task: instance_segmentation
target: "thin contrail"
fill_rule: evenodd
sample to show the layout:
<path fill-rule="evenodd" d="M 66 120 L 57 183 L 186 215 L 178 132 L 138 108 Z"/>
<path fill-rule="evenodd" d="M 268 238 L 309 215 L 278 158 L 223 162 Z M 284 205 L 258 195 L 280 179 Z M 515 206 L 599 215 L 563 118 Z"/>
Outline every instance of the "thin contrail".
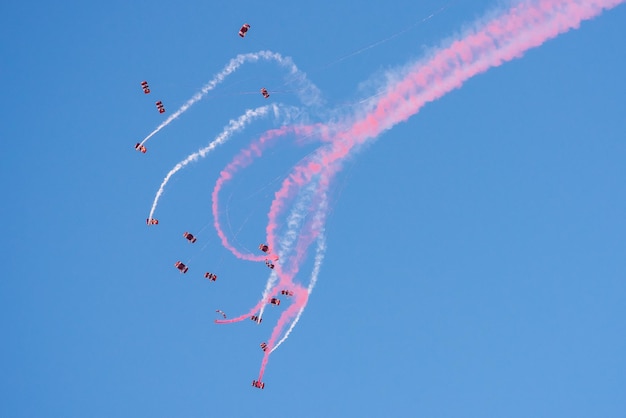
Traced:
<path fill-rule="evenodd" d="M 415 27 L 431 19 L 445 10 L 450 6 L 446 5 L 427 16 L 419 20 L 399 31 L 383 39 L 370 44 L 350 53 L 339 58 L 320 68 L 322 70 L 354 56 L 362 53 L 377 46 L 392 40 L 404 34 Z"/>

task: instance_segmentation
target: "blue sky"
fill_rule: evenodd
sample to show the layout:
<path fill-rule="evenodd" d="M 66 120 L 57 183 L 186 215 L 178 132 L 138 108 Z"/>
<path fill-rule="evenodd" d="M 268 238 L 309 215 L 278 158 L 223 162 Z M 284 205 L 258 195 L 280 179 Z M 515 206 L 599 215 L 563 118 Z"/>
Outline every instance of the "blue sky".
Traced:
<path fill-rule="evenodd" d="M 263 324 L 214 325 L 215 308 L 236 316 L 257 302 L 269 273 L 264 265 L 237 260 L 222 248 L 211 225 L 210 194 L 219 172 L 237 151 L 274 124 L 269 119 L 254 123 L 209 157 L 188 167 L 170 182 L 158 210 L 159 227 L 147 228 L 144 221 L 162 178 L 178 161 L 207 144 L 244 110 L 266 104 L 257 89 L 268 86 L 274 101 L 298 106 L 298 96 L 285 85 L 283 70 L 270 62 L 244 66 L 203 100 L 149 141 L 145 156 L 132 148 L 163 120 L 153 103 L 161 99 L 170 115 L 237 54 L 268 49 L 290 57 L 321 91 L 329 109 L 345 109 L 374 93 L 370 89 L 386 72 L 413 61 L 502 3 L 494 1 L 364 1 L 358 8 L 344 0 L 317 3 L 237 1 L 227 5 L 157 2 L 63 3 L 20 2 L 0 7 L 2 101 L 0 107 L 4 279 L 0 283 L 0 319 L 3 331 L 0 415 L 10 417 L 183 417 L 272 415 L 276 416 L 583 417 L 621 417 L 626 409 L 626 318 L 625 171 L 626 51 L 626 7 L 620 6 L 512 61 L 478 76 L 389 131 L 346 163 L 332 190 L 333 200 L 327 227 L 327 253 L 317 285 L 294 333 L 270 358 L 263 392 L 250 387 L 263 358 L 258 344 L 267 339 L 282 307 L 267 309 Z M 254 249 L 263 238 L 267 210 L 282 175 L 308 151 L 299 147 L 276 148 L 234 181 L 224 194 L 229 222 L 240 244 Z M 177 259 L 189 263 L 191 272 L 183 277 L 172 265 Z M 203 280 L 198 271 L 214 271 L 220 277 L 214 284 Z M 196 232 L 199 242 L 191 246 L 181 237 L 184 231 Z M 348 55 L 405 30 L 401 35 L 342 60 Z M 253 26 L 244 40 L 236 35 L 244 21 Z M 418 26 L 414 24 L 446 4 L 446 10 Z M 153 93 L 144 96 L 138 83 L 148 80 Z"/>

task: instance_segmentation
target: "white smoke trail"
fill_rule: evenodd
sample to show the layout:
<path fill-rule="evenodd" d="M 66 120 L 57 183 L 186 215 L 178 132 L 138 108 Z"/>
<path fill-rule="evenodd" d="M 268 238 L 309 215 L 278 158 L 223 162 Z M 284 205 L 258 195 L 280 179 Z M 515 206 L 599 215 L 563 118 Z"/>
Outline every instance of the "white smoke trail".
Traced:
<path fill-rule="evenodd" d="M 311 275 L 311 279 L 307 290 L 310 295 L 316 284 L 325 254 L 326 248 L 324 229 L 322 229 L 319 236 L 314 265 Z M 283 337 L 272 349 L 270 353 L 274 351 L 287 339 L 299 320 L 306 306 L 303 306 L 298 312 L 296 317 Z"/>
<path fill-rule="evenodd" d="M 270 51 L 260 51 L 255 53 L 241 54 L 230 60 L 227 65 L 208 82 L 200 91 L 195 94 L 175 112 L 171 115 L 139 143 L 142 145 L 162 129 L 168 125 L 186 111 L 193 105 L 204 97 L 208 92 L 212 90 L 246 62 L 255 62 L 261 59 L 271 61 L 275 61 L 280 65 L 287 68 L 294 81 L 298 81 L 300 85 L 298 91 L 302 102 L 308 105 L 320 102 L 320 90 L 306 78 L 306 74 L 300 71 L 290 57 L 283 57 L 281 54 Z"/>
<path fill-rule="evenodd" d="M 275 113 L 277 113 L 277 106 L 265 106 L 254 109 L 249 109 L 236 120 L 230 120 L 228 125 L 224 129 L 209 145 L 190 155 L 170 170 L 162 182 L 155 196 L 148 219 L 152 219 L 160 198 L 166 185 L 173 175 L 190 163 L 198 160 L 199 158 L 204 157 L 218 146 L 223 144 L 229 140 L 233 134 L 241 130 L 250 122 L 259 117 L 264 116 L 268 113 L 269 109 L 273 108 Z"/>
<path fill-rule="evenodd" d="M 291 252 L 298 237 L 297 233 L 301 226 L 303 221 L 306 217 L 311 197 L 315 192 L 317 185 L 312 182 L 301 194 L 290 214 L 286 222 L 288 229 L 280 243 L 280 249 L 278 252 L 279 260 L 285 257 Z M 273 271 L 267 282 L 262 295 L 263 300 L 267 300 L 271 291 L 274 287 L 278 277 Z M 262 317 L 266 305 L 263 305 L 259 313 L 259 317 Z"/>
<path fill-rule="evenodd" d="M 319 233 L 317 240 L 317 246 L 313 269 L 311 275 L 311 279 L 307 291 L 309 295 L 311 294 L 314 287 L 315 287 L 324 258 L 326 250 L 325 233 L 324 225 L 328 208 L 326 196 L 324 192 L 323 198 L 316 213 L 314 225 L 312 225 L 312 229 L 317 230 Z M 271 350 L 270 354 L 280 346 L 288 337 L 297 324 L 306 306 L 306 303 L 298 312 L 296 317 L 283 337 Z"/>

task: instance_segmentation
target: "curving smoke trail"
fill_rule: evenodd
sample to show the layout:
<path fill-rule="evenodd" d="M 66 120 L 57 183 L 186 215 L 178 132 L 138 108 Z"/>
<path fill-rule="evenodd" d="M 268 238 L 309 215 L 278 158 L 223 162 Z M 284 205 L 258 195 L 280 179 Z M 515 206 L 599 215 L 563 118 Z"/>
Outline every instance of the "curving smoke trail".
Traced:
<path fill-rule="evenodd" d="M 299 197 L 298 201 L 294 204 L 290 214 L 286 221 L 287 229 L 283 235 L 277 253 L 278 258 L 288 259 L 290 255 L 293 251 L 298 239 L 299 234 L 305 221 L 306 216 L 309 211 L 309 204 L 312 196 L 315 192 L 315 184 L 310 184 L 307 188 L 303 189 Z M 279 263 L 278 270 L 271 275 L 266 284 L 262 297 L 266 301 L 277 293 L 276 284 L 281 282 L 279 278 L 279 274 L 274 274 L 283 270 L 283 265 Z M 259 316 L 263 316 L 264 308 L 263 306 L 259 312 Z"/>
<path fill-rule="evenodd" d="M 230 60 L 228 64 L 207 83 L 200 91 L 195 94 L 177 110 L 142 140 L 140 144 L 142 145 L 162 129 L 167 126 L 185 112 L 192 106 L 199 101 L 245 63 L 250 62 L 256 62 L 260 60 L 275 61 L 281 66 L 287 69 L 289 73 L 290 81 L 297 83 L 298 87 L 297 91 L 304 103 L 308 105 L 319 104 L 321 100 L 320 92 L 318 88 L 308 81 L 305 74 L 299 70 L 290 57 L 283 57 L 281 54 L 270 51 L 260 51 L 255 53 L 241 54 Z"/>
<path fill-rule="evenodd" d="M 278 139 L 289 134 L 309 135 L 314 132 L 314 128 L 306 126 L 285 126 L 280 128 L 271 130 L 264 133 L 260 138 L 238 153 L 236 157 L 222 170 L 212 193 L 212 211 L 214 219 L 214 225 L 224 247 L 231 251 L 232 254 L 241 259 L 252 261 L 263 261 L 265 257 L 238 250 L 229 240 L 219 220 L 219 194 L 221 190 L 234 176 L 238 172 L 249 165 L 257 158 L 261 157 L 264 151 L 270 147 L 276 145 Z M 269 246 L 274 247 L 275 241 L 271 240 Z"/>
<path fill-rule="evenodd" d="M 204 157 L 218 146 L 224 144 L 231 138 L 233 134 L 240 131 L 249 123 L 259 117 L 265 116 L 270 108 L 273 108 L 275 113 L 278 114 L 278 108 L 275 106 L 265 106 L 254 109 L 249 109 L 236 120 L 230 120 L 229 124 L 224 129 L 209 145 L 191 154 L 169 171 L 163 180 L 156 194 L 147 219 L 152 219 L 160 198 L 164 191 L 164 189 L 171 177 L 190 163 Z"/>
<path fill-rule="evenodd" d="M 314 266 L 311 274 L 311 278 L 307 290 L 308 294 L 310 295 L 317 282 L 325 254 L 326 248 L 324 233 L 323 228 L 318 239 L 318 245 L 316 251 Z M 294 320 L 286 332 L 282 339 L 277 342 L 271 349 L 270 354 L 278 348 L 288 337 L 297 324 L 305 308 L 304 304 L 298 312 Z"/>
<path fill-rule="evenodd" d="M 310 229 L 316 230 L 323 229 L 322 225 L 327 209 L 326 197 L 320 204 L 315 203 L 317 207 L 317 212 L 312 222 L 307 222 L 306 217 L 311 211 L 311 205 L 318 192 L 317 184 L 312 183 L 300 193 L 298 200 L 294 205 L 286 222 L 287 229 L 284 233 L 278 251 L 280 258 L 287 258 L 294 251 L 294 247 L 301 241 L 301 237 L 307 235 L 306 231 Z M 270 298 L 277 295 L 279 287 L 284 286 L 296 293 L 300 287 L 286 281 L 284 274 L 282 280 L 278 280 L 282 269 L 279 263 L 277 270 L 273 270 L 267 282 L 260 301 L 247 313 L 236 318 L 225 320 L 214 320 L 219 324 L 238 322 L 248 318 L 252 315 L 256 315 L 261 319 L 265 306 Z M 310 293 L 317 280 L 325 248 L 325 241 L 318 239 L 318 249 L 313 272 L 307 293 Z M 292 260 L 300 261 L 304 254 L 297 254 Z M 305 306 L 301 306 L 300 315 Z"/>

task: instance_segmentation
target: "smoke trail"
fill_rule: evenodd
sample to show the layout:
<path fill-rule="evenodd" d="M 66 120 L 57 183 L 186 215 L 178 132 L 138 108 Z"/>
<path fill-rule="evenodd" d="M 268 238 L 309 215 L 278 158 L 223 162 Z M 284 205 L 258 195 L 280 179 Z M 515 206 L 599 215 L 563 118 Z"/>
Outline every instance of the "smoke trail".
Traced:
<path fill-rule="evenodd" d="M 293 247 L 297 240 L 298 231 L 306 216 L 308 207 L 307 202 L 315 191 L 315 185 L 311 184 L 302 194 L 300 198 L 292 210 L 286 222 L 288 229 L 285 233 L 280 243 L 280 248 L 278 252 L 279 259 L 285 260 L 292 251 Z M 262 295 L 263 300 L 269 300 L 276 292 L 275 286 L 279 276 L 273 271 L 268 280 Z M 262 307 L 259 316 L 263 316 L 264 307 Z M 282 270 L 282 265 L 278 264 L 278 270 Z M 273 243 L 268 241 L 271 247 Z"/>
<path fill-rule="evenodd" d="M 292 258 L 292 267 L 286 277 L 281 277 L 281 284 L 288 285 L 294 292 L 294 302 L 280 317 L 271 334 L 268 344 L 270 351 L 266 352 L 263 358 L 258 380 L 262 379 L 270 354 L 274 351 L 276 342 L 284 327 L 291 318 L 296 317 L 280 343 L 286 339 L 298 321 L 308 301 L 308 297 L 316 283 L 323 259 L 325 248 L 325 242 L 323 238 L 324 226 L 328 209 L 326 192 L 329 183 L 321 176 L 310 202 L 307 213 L 315 212 L 313 219 L 301 228 L 296 247 L 296 254 Z M 310 238 L 318 238 L 318 247 L 311 279 L 306 293 L 302 287 L 293 283 L 293 278 L 299 269 L 308 248 L 311 243 Z"/>
<path fill-rule="evenodd" d="M 579 27 L 582 21 L 597 16 L 604 10 L 621 4 L 625 0 L 544 0 L 522 2 L 503 14 L 473 29 L 463 38 L 452 42 L 449 46 L 438 51 L 429 59 L 413 65 L 409 68 L 405 77 L 389 86 L 382 98 L 375 105 L 373 111 L 367 113 L 333 139 L 345 141 L 345 154 L 332 156 L 338 159 L 344 157 L 354 145 L 376 137 L 386 130 L 416 114 L 426 103 L 436 100 L 452 90 L 459 88 L 470 78 L 521 56 L 528 50 L 538 46 L 564 32 Z"/>
<path fill-rule="evenodd" d="M 142 145 L 162 129 L 171 123 L 212 90 L 234 72 L 242 65 L 247 62 L 254 62 L 261 60 L 275 61 L 289 71 L 289 75 L 299 84 L 298 92 L 301 99 L 306 104 L 320 103 L 320 92 L 318 88 L 307 80 L 306 75 L 299 70 L 290 57 L 283 57 L 281 54 L 270 51 L 261 51 L 254 53 L 241 54 L 230 60 L 228 64 L 207 83 L 200 91 L 195 94 L 175 112 L 171 115 L 139 143 Z"/>
<path fill-rule="evenodd" d="M 313 270 L 311 274 L 311 279 L 307 291 L 310 296 L 317 281 L 323 260 L 325 255 L 326 247 L 324 232 L 322 229 L 318 238 L 318 243 Z M 274 352 L 288 337 L 297 324 L 306 306 L 302 306 L 298 312 L 296 317 L 283 337 L 271 350 L 270 354 Z"/>
<path fill-rule="evenodd" d="M 209 145 L 191 154 L 169 171 L 160 186 L 156 194 L 149 214 L 148 219 L 152 219 L 160 198 L 166 185 L 172 176 L 190 163 L 204 157 L 218 146 L 227 142 L 233 134 L 243 129 L 248 123 L 261 116 L 265 116 L 270 108 L 270 106 L 265 106 L 254 109 L 249 109 L 236 120 L 230 120 L 228 125 L 224 129 Z M 276 113 L 277 111 L 275 104 L 273 107 Z"/>
<path fill-rule="evenodd" d="M 268 147 L 275 145 L 276 140 L 290 133 L 298 133 L 309 134 L 313 132 L 313 128 L 306 126 L 284 126 L 280 128 L 268 131 L 257 140 L 241 151 L 235 157 L 221 172 L 212 192 L 212 211 L 214 218 L 214 226 L 221 241 L 223 246 L 238 258 L 251 261 L 263 261 L 264 257 L 242 252 L 235 248 L 228 239 L 219 221 L 219 194 L 224 185 L 233 178 L 236 173 L 243 168 L 251 164 L 255 158 L 259 158 Z M 274 245 L 273 240 L 268 244 Z"/>
<path fill-rule="evenodd" d="M 301 245 L 302 241 L 297 232 L 301 230 L 303 222 L 306 218 L 307 213 L 311 212 L 311 207 L 314 196 L 319 193 L 318 184 L 314 183 L 310 183 L 300 194 L 299 198 L 295 204 L 287 220 L 287 230 L 284 234 L 281 240 L 278 252 L 279 258 L 284 260 L 293 250 L 293 246 L 297 244 Z M 264 312 L 265 307 L 269 299 L 278 293 L 278 289 L 276 283 L 280 275 L 284 276 L 278 284 L 287 284 L 294 289 L 294 293 L 300 292 L 300 287 L 292 283 L 293 273 L 284 275 L 283 270 L 280 263 L 277 263 L 276 270 L 273 270 L 267 282 L 260 301 L 248 313 L 232 319 L 218 320 L 214 323 L 223 324 L 238 322 L 256 314 L 261 318 Z M 326 211 L 325 197 L 323 202 L 315 206 L 318 210 L 318 214 L 316 215 L 312 224 L 312 228 L 321 228 L 323 224 L 323 218 Z M 244 259 L 255 261 L 263 260 L 266 256 L 257 256 L 249 255 Z M 295 265 L 299 262 L 305 251 L 299 250 L 299 255 L 293 258 Z M 218 231 L 222 230 L 217 216 L 215 222 Z M 304 300 L 305 305 L 307 298 L 296 298 L 296 300 Z M 269 241 L 270 247 L 275 248 L 274 243 Z M 323 186 L 327 186 L 327 182 L 322 182 Z M 258 143 L 263 144 L 263 137 Z M 301 312 L 303 309 L 303 305 L 299 306 Z M 216 185 L 214 193 L 218 190 Z"/>
<path fill-rule="evenodd" d="M 293 251 L 293 247 L 298 241 L 298 232 L 301 228 L 303 223 L 310 208 L 310 202 L 317 189 L 315 184 L 311 184 L 301 195 L 298 201 L 294 206 L 286 222 L 288 229 L 285 233 L 280 244 L 280 250 L 278 251 L 279 259 L 286 259 L 289 254 Z M 257 304 L 249 313 L 238 318 L 245 318 L 258 312 L 258 316 L 262 318 L 266 304 L 269 299 L 277 294 L 278 290 L 276 286 L 279 276 L 278 272 L 282 271 L 280 263 L 277 263 L 277 270 L 272 270 L 262 294 L 261 300 Z M 314 228 L 320 228 L 323 223 L 320 213 L 325 213 L 326 206 L 325 202 L 318 206 L 319 210 L 318 214 L 314 220 Z M 228 321 L 220 321 L 217 323 L 229 323 Z M 231 322 L 235 322 L 239 319 L 235 318 Z M 282 279 L 281 283 L 286 281 Z M 260 306 L 260 310 L 256 309 Z"/>

